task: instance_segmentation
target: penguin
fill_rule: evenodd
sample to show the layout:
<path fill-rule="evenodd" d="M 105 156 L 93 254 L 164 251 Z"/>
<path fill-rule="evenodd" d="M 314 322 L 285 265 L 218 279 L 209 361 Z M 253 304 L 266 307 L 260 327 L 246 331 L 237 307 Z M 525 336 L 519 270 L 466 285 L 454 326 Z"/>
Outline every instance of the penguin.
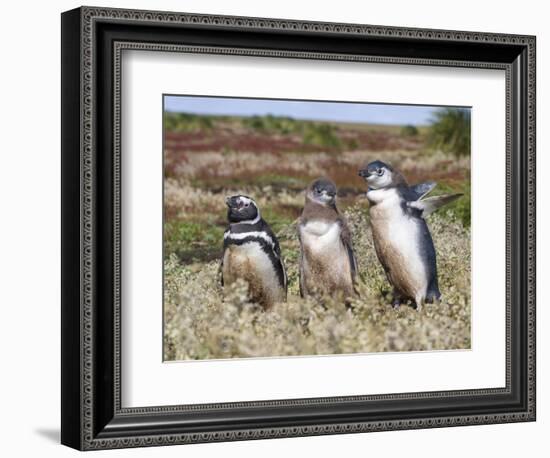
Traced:
<path fill-rule="evenodd" d="M 355 286 L 355 280 L 357 269 L 356 258 L 352 247 L 351 234 L 345 219 L 339 212 L 336 205 L 336 186 L 332 181 L 326 178 L 319 178 L 311 183 L 306 191 L 305 204 L 298 225 L 298 233 L 300 245 L 299 280 L 301 297 L 318 294 L 325 294 L 334 295 L 341 294 L 349 307 L 349 299 L 356 295 Z"/>
<path fill-rule="evenodd" d="M 425 197 L 436 185 L 435 181 L 409 186 L 402 174 L 389 165 L 377 160 L 360 169 L 359 174 L 368 184 L 367 198 L 370 204 L 369 209 L 370 221 L 376 253 L 385 271 L 388 280 L 394 289 L 392 306 L 397 307 L 409 299 L 419 311 L 424 304 L 440 300 L 441 295 L 438 284 L 436 256 L 433 240 L 424 217 L 458 198 L 463 194 L 456 194 L 431 197 Z"/>
<path fill-rule="evenodd" d="M 275 303 L 286 301 L 287 293 L 287 278 L 278 240 L 269 226 L 262 218 L 258 206 L 254 200 L 249 197 L 241 195 L 226 197 L 228 226 L 223 238 L 223 252 L 221 266 L 221 278 L 222 286 L 231 284 L 240 277 L 248 283 L 250 300 L 259 304 L 266 310 L 270 309 Z"/>

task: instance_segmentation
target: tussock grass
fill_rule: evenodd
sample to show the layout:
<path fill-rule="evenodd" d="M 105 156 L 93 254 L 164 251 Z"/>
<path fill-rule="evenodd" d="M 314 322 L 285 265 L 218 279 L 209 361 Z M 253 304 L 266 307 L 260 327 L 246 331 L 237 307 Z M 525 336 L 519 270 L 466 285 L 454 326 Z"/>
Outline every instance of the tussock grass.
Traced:
<path fill-rule="evenodd" d="M 454 108 L 449 107 L 438 110 L 435 114 L 428 136 L 428 142 L 433 148 L 441 150 L 445 152 L 451 152 L 457 157 L 470 155 L 471 141 L 471 113 L 469 109 Z"/>

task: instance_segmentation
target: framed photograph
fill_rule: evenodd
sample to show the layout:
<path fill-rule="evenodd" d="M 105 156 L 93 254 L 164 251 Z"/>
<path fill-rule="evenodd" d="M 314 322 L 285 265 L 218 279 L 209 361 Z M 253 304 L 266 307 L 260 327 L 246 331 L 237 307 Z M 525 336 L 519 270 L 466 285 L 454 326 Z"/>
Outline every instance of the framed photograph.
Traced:
<path fill-rule="evenodd" d="M 535 421 L 535 37 L 498 34 L 82 7 L 62 14 L 62 444 L 83 450 L 499 423 Z"/>

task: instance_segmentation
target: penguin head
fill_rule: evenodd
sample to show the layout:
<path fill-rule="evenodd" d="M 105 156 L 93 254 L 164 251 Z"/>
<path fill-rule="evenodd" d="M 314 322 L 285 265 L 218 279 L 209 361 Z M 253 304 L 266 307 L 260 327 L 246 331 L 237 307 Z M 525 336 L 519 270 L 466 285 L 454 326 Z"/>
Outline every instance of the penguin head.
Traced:
<path fill-rule="evenodd" d="M 254 224 L 260 220 L 260 212 L 256 203 L 254 200 L 246 196 L 240 195 L 235 195 L 226 197 L 226 204 L 228 207 L 228 211 L 227 215 L 229 223 L 243 223 Z"/>
<path fill-rule="evenodd" d="M 322 205 L 326 205 L 333 206 L 335 203 L 336 195 L 337 191 L 336 186 L 330 179 L 324 177 L 317 179 L 310 184 L 306 192 L 306 198 L 314 202 Z"/>
<path fill-rule="evenodd" d="M 359 170 L 358 174 L 365 179 L 370 189 L 379 189 L 388 187 L 398 183 L 400 175 L 389 165 L 381 161 L 377 160 L 367 164 L 367 165 Z"/>

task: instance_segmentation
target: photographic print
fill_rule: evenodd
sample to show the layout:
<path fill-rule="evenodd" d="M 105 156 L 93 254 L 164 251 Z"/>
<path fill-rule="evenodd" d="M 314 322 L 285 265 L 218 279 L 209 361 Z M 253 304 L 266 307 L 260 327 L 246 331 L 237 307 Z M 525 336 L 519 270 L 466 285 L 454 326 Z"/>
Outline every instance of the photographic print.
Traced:
<path fill-rule="evenodd" d="M 525 35 L 187 13 L 82 7 L 62 13 L 61 220 L 61 443 L 79 450 L 123 448 L 536 421 L 536 37 Z"/>
<path fill-rule="evenodd" d="M 163 95 L 164 218 L 163 222 L 164 302 L 164 361 L 171 361 L 469 349 L 471 344 L 470 129 L 471 111 L 469 107 L 427 106 L 348 102 Z"/>

